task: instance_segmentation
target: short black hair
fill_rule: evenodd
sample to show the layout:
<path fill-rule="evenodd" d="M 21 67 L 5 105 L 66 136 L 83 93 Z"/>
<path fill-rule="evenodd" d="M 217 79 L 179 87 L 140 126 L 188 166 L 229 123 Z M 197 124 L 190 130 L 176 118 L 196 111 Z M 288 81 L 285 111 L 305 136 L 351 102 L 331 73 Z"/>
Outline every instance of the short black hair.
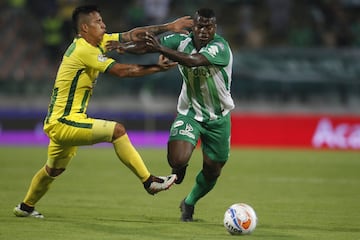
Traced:
<path fill-rule="evenodd" d="M 209 18 L 216 18 L 214 10 L 213 10 L 209 8 L 200 8 L 200 9 L 196 11 L 196 14 L 202 17 Z"/>
<path fill-rule="evenodd" d="M 79 7 L 75 8 L 72 14 L 72 24 L 74 29 L 77 34 L 78 32 L 78 25 L 79 19 L 81 14 L 87 15 L 92 12 L 96 12 L 100 13 L 100 9 L 95 5 L 84 5 L 80 6 L 77 6 Z"/>

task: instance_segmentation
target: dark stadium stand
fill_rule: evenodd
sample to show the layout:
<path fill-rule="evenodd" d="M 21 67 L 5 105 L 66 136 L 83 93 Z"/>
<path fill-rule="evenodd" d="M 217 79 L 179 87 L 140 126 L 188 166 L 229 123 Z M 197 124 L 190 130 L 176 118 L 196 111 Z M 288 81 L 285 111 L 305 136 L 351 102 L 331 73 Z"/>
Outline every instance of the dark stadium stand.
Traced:
<path fill-rule="evenodd" d="M 229 41 L 234 53 L 234 60 L 232 93 L 238 107 L 248 109 L 254 106 L 254 111 L 261 110 L 263 106 L 276 110 L 279 105 L 299 106 L 303 109 L 312 109 L 316 106 L 316 110 L 333 105 L 346 111 L 356 111 L 360 101 L 360 74 L 359 57 L 360 33 L 359 6 L 350 1 L 340 1 L 341 5 L 337 5 L 332 1 L 286 1 L 287 10 L 297 14 L 288 14 L 289 22 L 284 23 L 281 34 L 272 17 L 276 8 L 271 4 L 278 1 L 259 1 L 229 0 L 221 2 L 196 0 L 198 1 L 185 1 L 180 6 L 176 1 L 172 1 L 167 21 L 179 16 L 192 13 L 194 9 L 206 2 L 208 6 L 216 8 L 218 19 L 218 29 Z M 41 23 L 44 17 L 38 14 L 40 5 L 48 12 L 64 10 L 63 2 L 54 0 L 45 5 L 40 1 L 30 1 L 24 6 L 11 5 L 11 1 L 2 2 L 0 10 L 0 33 L 2 37 L 0 44 L 0 96 L 1 100 L 0 108 L 9 108 L 21 106 L 28 107 L 22 99 L 40 99 L 33 103 L 34 108 L 46 108 L 59 60 L 49 55 L 45 48 Z M 144 97 L 160 98 L 165 97 L 173 99 L 170 106 L 173 106 L 181 86 L 181 79 L 177 70 L 172 70 L 142 78 L 121 80 L 108 76 L 101 76 L 94 94 L 93 105 L 97 106 L 96 101 L 122 97 L 137 99 Z M 136 26 L 134 20 L 125 9 L 133 7 L 131 1 L 110 7 L 105 2 L 97 1 L 104 10 L 103 14 L 109 30 L 127 30 Z M 157 61 L 157 56 L 150 54 L 142 56 L 127 55 L 118 57 L 118 61 L 144 63 Z M 344 20 L 335 13 L 343 13 L 347 24 L 344 29 L 352 32 L 350 35 L 346 32 L 337 33 L 339 24 L 344 24 Z M 140 23 L 144 23 L 145 16 L 137 16 Z M 300 26 L 305 26 L 306 31 L 302 32 Z M 123 17 L 118 20 L 119 10 Z M 62 33 L 68 37 L 69 31 Z M 312 34 L 304 36 L 309 30 Z"/>

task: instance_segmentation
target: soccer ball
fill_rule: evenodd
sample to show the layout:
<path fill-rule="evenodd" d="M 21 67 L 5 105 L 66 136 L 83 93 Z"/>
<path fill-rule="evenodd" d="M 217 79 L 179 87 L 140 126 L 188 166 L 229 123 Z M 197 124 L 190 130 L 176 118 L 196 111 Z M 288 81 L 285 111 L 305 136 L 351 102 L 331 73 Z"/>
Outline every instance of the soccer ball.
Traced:
<path fill-rule="evenodd" d="M 251 234 L 249 233 L 253 232 L 256 227 L 257 223 L 257 217 L 255 212 L 253 208 L 247 204 L 243 203 L 237 203 L 232 205 L 226 210 L 226 211 L 224 215 L 224 221 L 223 219 L 224 226 L 228 232 L 232 235 Z"/>

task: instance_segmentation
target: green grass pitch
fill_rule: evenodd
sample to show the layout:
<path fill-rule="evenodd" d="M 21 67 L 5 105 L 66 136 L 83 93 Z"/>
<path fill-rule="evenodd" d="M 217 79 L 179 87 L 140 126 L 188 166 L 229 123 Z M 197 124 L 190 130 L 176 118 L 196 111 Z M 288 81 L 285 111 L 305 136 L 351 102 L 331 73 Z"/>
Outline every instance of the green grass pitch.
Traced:
<path fill-rule="evenodd" d="M 178 205 L 192 187 L 196 175 L 201 166 L 201 155 L 198 148 L 193 156 L 184 182 L 154 196 L 148 195 L 136 177 L 116 158 L 112 148 L 82 147 L 65 173 L 55 181 L 47 195 L 38 203 L 37 209 L 47 217 L 43 219 L 15 218 L 11 210 L 23 197 L 33 175 L 44 163 L 46 156 L 46 148 L 38 147 L 9 148 L 1 147 L 0 152 L 0 240 L 16 239 L 89 240 L 93 239 L 142 240 L 179 239 L 183 240 L 200 239 L 212 240 L 227 239 L 298 240 L 302 239 L 327 240 L 353 240 L 360 239 L 360 153 L 355 151 L 282 150 L 276 149 L 233 149 L 228 163 L 225 167 L 214 190 L 198 202 L 194 216 L 197 221 L 192 223 L 184 223 L 179 221 L 180 214 Z M 258 225 L 253 234 L 245 236 L 230 236 L 222 225 L 223 215 L 227 207 L 236 202 L 244 202 L 253 206 L 258 216 Z M 152 174 L 167 175 L 170 171 L 165 157 L 166 153 L 165 149 L 139 149 Z"/>

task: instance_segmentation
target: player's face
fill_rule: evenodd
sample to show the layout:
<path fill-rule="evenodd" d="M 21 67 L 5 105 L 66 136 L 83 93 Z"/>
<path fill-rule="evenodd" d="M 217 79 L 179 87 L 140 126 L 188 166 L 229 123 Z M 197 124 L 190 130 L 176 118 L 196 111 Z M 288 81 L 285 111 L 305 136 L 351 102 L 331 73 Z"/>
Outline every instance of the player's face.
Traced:
<path fill-rule="evenodd" d="M 194 24 L 193 29 L 195 43 L 197 48 L 200 48 L 206 46 L 214 37 L 214 35 L 216 31 L 216 19 L 214 18 L 208 18 L 197 15 L 194 20 Z"/>
<path fill-rule="evenodd" d="M 93 40 L 96 45 L 100 43 L 103 37 L 106 30 L 106 26 L 102 19 L 101 15 L 97 12 L 93 12 L 89 14 L 88 28 L 87 26 L 87 28 L 89 37 Z"/>

